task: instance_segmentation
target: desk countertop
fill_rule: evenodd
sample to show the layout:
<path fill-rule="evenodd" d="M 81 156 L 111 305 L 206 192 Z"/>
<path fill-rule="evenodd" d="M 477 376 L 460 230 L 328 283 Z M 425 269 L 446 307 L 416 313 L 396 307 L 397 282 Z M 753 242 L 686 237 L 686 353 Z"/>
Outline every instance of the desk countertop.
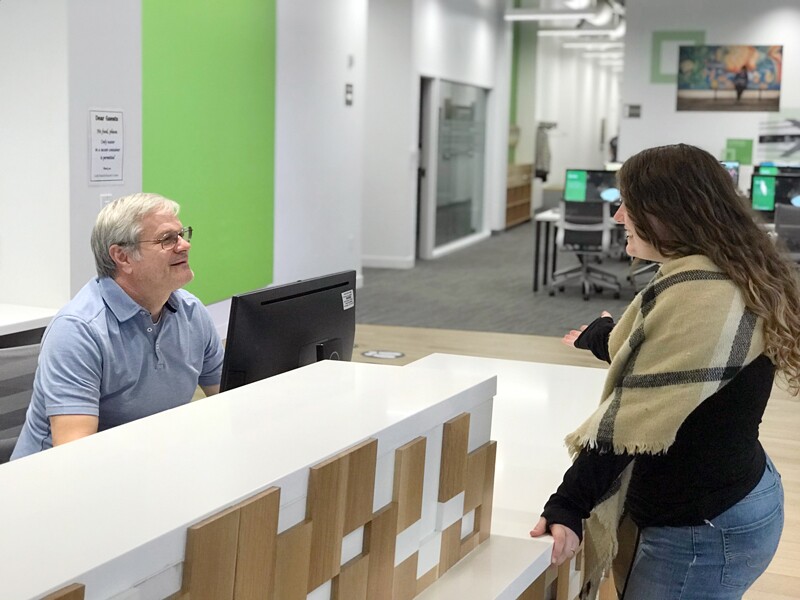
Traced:
<path fill-rule="evenodd" d="M 0 335 L 5 335 L 47 326 L 54 315 L 57 313 L 58 309 L 26 306 L 13 304 L 4 304 L 0 303 Z"/>
<path fill-rule="evenodd" d="M 597 407 L 606 373 L 604 369 L 441 354 L 434 354 L 409 364 L 406 368 L 424 368 L 453 373 L 460 371 L 486 377 L 497 374 L 497 392 L 493 408 L 492 437 L 498 443 L 493 510 L 492 534 L 529 539 L 529 530 L 536 522 L 545 502 L 561 482 L 564 472 L 572 463 L 562 439 L 581 423 Z"/>

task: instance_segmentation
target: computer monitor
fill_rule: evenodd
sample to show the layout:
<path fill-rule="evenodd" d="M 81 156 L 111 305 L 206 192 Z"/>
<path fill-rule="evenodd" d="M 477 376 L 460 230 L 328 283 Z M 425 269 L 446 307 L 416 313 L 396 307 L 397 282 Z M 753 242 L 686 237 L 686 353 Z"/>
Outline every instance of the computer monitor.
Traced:
<path fill-rule="evenodd" d="M 750 195 L 752 208 L 769 221 L 773 219 L 776 204 L 785 204 L 800 207 L 800 177 L 788 175 L 766 175 L 760 174 L 752 174 Z"/>
<path fill-rule="evenodd" d="M 738 186 L 740 163 L 737 161 L 721 161 L 722 166 L 724 167 L 729 174 L 735 187 Z"/>
<path fill-rule="evenodd" d="M 773 175 L 791 175 L 800 176 L 800 166 L 794 165 L 777 165 L 769 163 L 763 163 L 758 166 L 757 172 L 758 174 Z"/>
<path fill-rule="evenodd" d="M 567 169 L 565 179 L 565 186 L 563 199 L 568 202 L 617 202 L 621 199 L 616 179 L 616 172 L 612 171 L 600 170 Z"/>
<path fill-rule="evenodd" d="M 232 296 L 222 375 L 221 389 L 225 391 L 325 359 L 351 360 L 355 328 L 355 271 L 346 271 Z"/>

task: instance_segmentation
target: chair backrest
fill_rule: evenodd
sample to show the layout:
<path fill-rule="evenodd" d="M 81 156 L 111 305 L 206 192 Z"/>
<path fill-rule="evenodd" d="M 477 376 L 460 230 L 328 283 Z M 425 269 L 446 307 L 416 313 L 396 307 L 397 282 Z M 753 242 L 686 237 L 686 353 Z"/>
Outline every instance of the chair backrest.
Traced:
<path fill-rule="evenodd" d="M 610 207 L 608 202 L 571 202 L 564 201 L 560 203 L 561 213 L 558 225 L 557 244 L 560 249 L 583 250 L 591 250 L 605 252 L 609 250 L 613 223 L 610 217 Z"/>
<path fill-rule="evenodd" d="M 794 260 L 800 260 L 800 208 L 795 206 L 780 204 L 776 204 L 775 209 L 775 232 L 779 240 L 783 242 Z"/>
<path fill-rule="evenodd" d="M 8 461 L 24 422 L 32 394 L 34 377 L 37 365 L 40 345 L 36 344 L 6 348 L 0 348 L 0 464 Z"/>

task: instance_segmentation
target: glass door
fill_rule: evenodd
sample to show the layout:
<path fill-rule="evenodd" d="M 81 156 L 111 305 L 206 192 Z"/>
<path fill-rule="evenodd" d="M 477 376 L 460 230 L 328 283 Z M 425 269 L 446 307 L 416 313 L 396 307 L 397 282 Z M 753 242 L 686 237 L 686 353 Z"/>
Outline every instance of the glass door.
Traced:
<path fill-rule="evenodd" d="M 423 81 L 421 114 L 422 124 L 422 145 L 421 156 L 425 178 L 420 182 L 419 231 L 419 253 L 422 258 L 433 258 L 469 243 L 471 237 L 480 238 L 484 232 L 484 186 L 487 90 L 473 86 L 438 80 Z"/>
<path fill-rule="evenodd" d="M 486 91 L 476 87 L 443 81 L 440 86 L 436 210 L 435 247 L 440 247 L 481 231 L 483 226 L 484 159 L 485 150 Z"/>

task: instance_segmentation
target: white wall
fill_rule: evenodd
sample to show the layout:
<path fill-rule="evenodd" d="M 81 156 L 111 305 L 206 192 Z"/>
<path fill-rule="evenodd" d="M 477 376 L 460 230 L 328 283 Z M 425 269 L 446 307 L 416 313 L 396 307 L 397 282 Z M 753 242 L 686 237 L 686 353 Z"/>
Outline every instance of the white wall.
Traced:
<path fill-rule="evenodd" d="M 0 3 L 0 139 L 0 289 L 0 303 L 10 303 L 58 307 L 70 298 L 69 279 L 70 270 L 69 157 L 67 46 L 67 10 L 65 2 L 58 0 L 5 0 Z"/>
<path fill-rule="evenodd" d="M 557 123 L 557 128 L 549 130 L 549 139 L 552 158 L 547 187 L 563 187 L 565 170 L 569 168 L 602 169 L 608 158 L 608 141 L 616 131 L 617 114 L 619 110 L 617 89 L 619 85 L 618 76 L 596 62 L 583 56 L 583 50 L 562 48 L 563 39 L 548 37 L 539 39 L 537 59 L 537 83 L 534 104 L 537 121 L 548 121 Z M 601 120 L 606 118 L 606 136 L 601 148 Z"/>
<path fill-rule="evenodd" d="M 420 77 L 431 77 L 491 89 L 488 113 L 485 196 L 487 200 L 485 215 L 489 228 L 502 228 L 504 216 L 508 113 L 508 28 L 502 20 L 503 0 L 369 0 L 368 99 L 365 151 L 365 189 L 363 217 L 363 261 L 365 266 L 405 268 L 414 266 L 416 251 L 417 192 L 416 170 L 417 162 Z"/>
<path fill-rule="evenodd" d="M 414 0 L 415 16 L 414 20 L 415 52 L 417 69 L 424 76 L 440 78 L 489 89 L 494 86 L 497 67 L 497 37 L 505 26 L 502 17 L 502 3 L 491 0 Z"/>
<path fill-rule="evenodd" d="M 363 128 L 365 109 L 365 57 L 367 14 L 367 0 L 279 0 L 277 14 L 277 44 L 274 283 L 281 283 L 340 270 L 361 268 L 361 211 L 363 192 Z M 345 107 L 345 83 L 354 85 L 354 105 Z"/>
<path fill-rule="evenodd" d="M 682 142 L 697 145 L 720 157 L 728 137 L 758 139 L 758 123 L 771 113 L 752 113 L 676 112 L 676 84 L 650 84 L 650 67 L 652 36 L 653 31 L 705 31 L 706 44 L 737 44 L 760 45 L 784 44 L 784 68 L 781 95 L 781 108 L 800 108 L 800 78 L 795 75 L 800 61 L 800 3 L 796 0 L 763 0 L 756 5 L 748 0 L 672 0 L 668 2 L 655 2 L 651 0 L 630 0 L 626 3 L 627 23 L 624 81 L 622 87 L 622 104 L 641 104 L 643 117 L 636 119 L 622 118 L 619 144 L 620 157 L 624 159 L 644 148 L 659 145 Z"/>
<path fill-rule="evenodd" d="M 110 194 L 114 198 L 142 190 L 142 179 L 141 8 L 139 0 L 109 2 L 105 0 L 69 0 L 68 7 L 69 39 L 68 49 L 69 103 L 70 237 L 71 295 L 75 294 L 88 280 L 96 276 L 89 240 L 96 216 L 102 206 L 100 194 Z M 123 111 L 124 140 L 123 183 L 89 183 L 89 109 L 110 109 Z"/>
<path fill-rule="evenodd" d="M 368 16 L 365 135 L 364 140 L 364 187 L 362 213 L 362 256 L 364 267 L 409 268 L 414 265 L 415 256 L 417 172 L 418 162 L 418 129 L 420 82 L 414 67 L 412 38 L 413 18 L 412 3 L 407 0 L 369 0 Z"/>
<path fill-rule="evenodd" d="M 0 282 L 0 302 L 60 307 L 96 274 L 88 240 L 97 213 L 101 209 L 100 193 L 110 193 L 113 197 L 141 190 L 141 24 L 139 0 L 127 0 L 110 3 L 101 0 L 39 1 L 7 0 L 0 2 L 0 89 L 5 90 L 0 96 L 0 171 Z M 89 148 L 88 111 L 92 108 L 124 110 L 124 185 L 103 184 L 95 187 L 89 184 Z"/>

